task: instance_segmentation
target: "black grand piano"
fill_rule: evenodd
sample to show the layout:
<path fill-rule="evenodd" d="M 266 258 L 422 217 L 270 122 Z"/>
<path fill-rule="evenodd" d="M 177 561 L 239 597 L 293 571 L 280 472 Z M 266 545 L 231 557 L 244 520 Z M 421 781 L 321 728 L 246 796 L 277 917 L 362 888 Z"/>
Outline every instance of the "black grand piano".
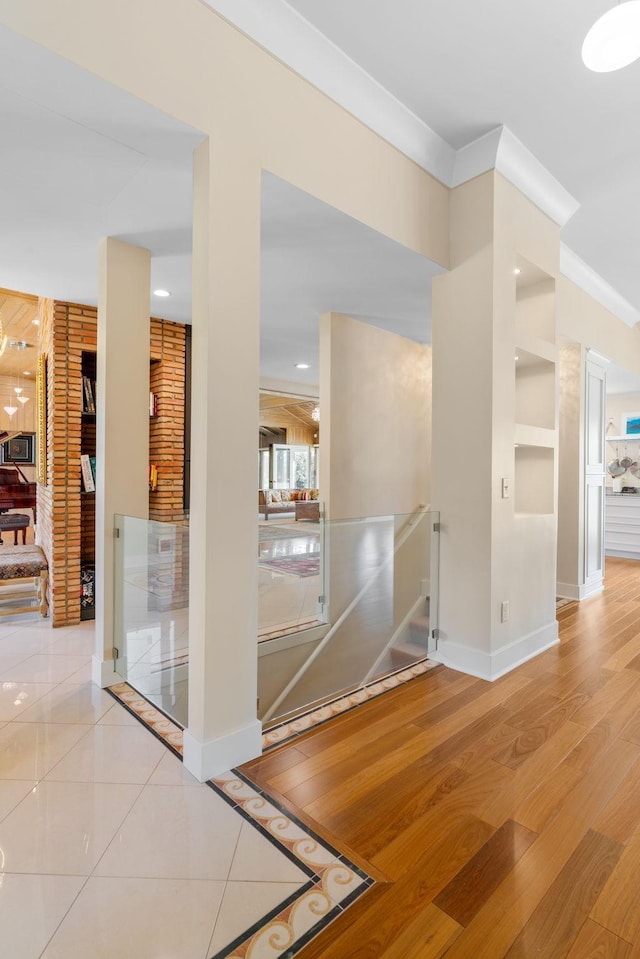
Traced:
<path fill-rule="evenodd" d="M 9 453 L 7 453 L 12 466 L 5 465 L 0 468 L 0 514 L 5 513 L 11 509 L 33 509 L 34 526 L 36 522 L 36 483 L 28 481 Z M 4 443 L 18 435 L 19 431 L 9 432 L 0 430 L 0 444 Z"/>

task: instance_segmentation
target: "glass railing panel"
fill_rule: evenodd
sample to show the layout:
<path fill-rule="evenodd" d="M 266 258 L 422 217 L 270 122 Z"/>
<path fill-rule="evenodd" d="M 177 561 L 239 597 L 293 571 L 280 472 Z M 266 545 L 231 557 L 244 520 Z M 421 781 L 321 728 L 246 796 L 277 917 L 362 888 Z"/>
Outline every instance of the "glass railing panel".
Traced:
<path fill-rule="evenodd" d="M 258 525 L 258 643 L 312 628 L 324 621 L 321 601 L 323 572 L 322 526 L 320 522 L 320 506 L 317 501 L 305 501 L 291 504 L 291 514 L 282 520 L 270 519 Z"/>
<path fill-rule="evenodd" d="M 117 537 L 115 543 L 115 599 L 114 644 L 118 652 L 115 669 L 130 685 L 182 725 L 186 725 L 188 709 L 188 616 L 189 594 L 189 531 L 187 523 L 166 523 L 119 515 L 116 519 Z"/>
<path fill-rule="evenodd" d="M 284 638 L 272 649 L 260 649 L 259 687 L 260 715 L 266 724 L 295 713 L 424 659 L 433 647 L 437 620 L 438 513 L 419 509 L 410 514 L 321 522 L 321 595 L 325 629 L 307 640 L 301 634 L 288 644 Z"/>

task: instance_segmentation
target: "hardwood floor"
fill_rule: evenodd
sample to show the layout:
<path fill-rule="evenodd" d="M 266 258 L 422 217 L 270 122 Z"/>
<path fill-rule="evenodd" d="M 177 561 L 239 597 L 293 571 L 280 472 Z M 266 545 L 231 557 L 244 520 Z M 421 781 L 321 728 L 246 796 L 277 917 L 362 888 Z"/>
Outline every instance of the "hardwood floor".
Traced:
<path fill-rule="evenodd" d="M 246 765 L 242 771 L 350 855 L 378 880 L 376 886 L 299 953 L 300 959 L 503 959 L 640 959 L 640 562 L 608 559 L 605 593 L 559 610 L 561 644 L 492 684 L 441 668 Z"/>

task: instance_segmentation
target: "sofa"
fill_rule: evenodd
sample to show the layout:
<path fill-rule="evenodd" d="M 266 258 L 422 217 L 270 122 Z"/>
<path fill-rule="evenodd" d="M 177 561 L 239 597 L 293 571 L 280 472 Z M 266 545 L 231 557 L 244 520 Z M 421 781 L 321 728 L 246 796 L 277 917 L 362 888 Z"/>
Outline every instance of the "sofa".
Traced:
<path fill-rule="evenodd" d="M 264 514 L 265 522 L 272 515 L 281 515 L 287 513 L 295 513 L 295 501 L 309 501 L 318 500 L 318 489 L 304 489 L 282 490 L 268 489 L 259 491 L 259 505 L 258 510 L 259 514 Z"/>

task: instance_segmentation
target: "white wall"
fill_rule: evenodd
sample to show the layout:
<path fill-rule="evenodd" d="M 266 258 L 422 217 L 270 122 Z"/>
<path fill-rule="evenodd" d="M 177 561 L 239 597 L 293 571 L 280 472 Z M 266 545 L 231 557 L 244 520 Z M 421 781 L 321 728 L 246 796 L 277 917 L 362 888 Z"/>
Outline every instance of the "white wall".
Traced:
<path fill-rule="evenodd" d="M 321 479 L 321 496 L 326 502 L 329 518 L 334 519 L 413 512 L 419 505 L 426 506 L 430 501 L 431 348 L 337 313 L 329 313 L 320 318 L 320 389 L 322 474 Z"/>

